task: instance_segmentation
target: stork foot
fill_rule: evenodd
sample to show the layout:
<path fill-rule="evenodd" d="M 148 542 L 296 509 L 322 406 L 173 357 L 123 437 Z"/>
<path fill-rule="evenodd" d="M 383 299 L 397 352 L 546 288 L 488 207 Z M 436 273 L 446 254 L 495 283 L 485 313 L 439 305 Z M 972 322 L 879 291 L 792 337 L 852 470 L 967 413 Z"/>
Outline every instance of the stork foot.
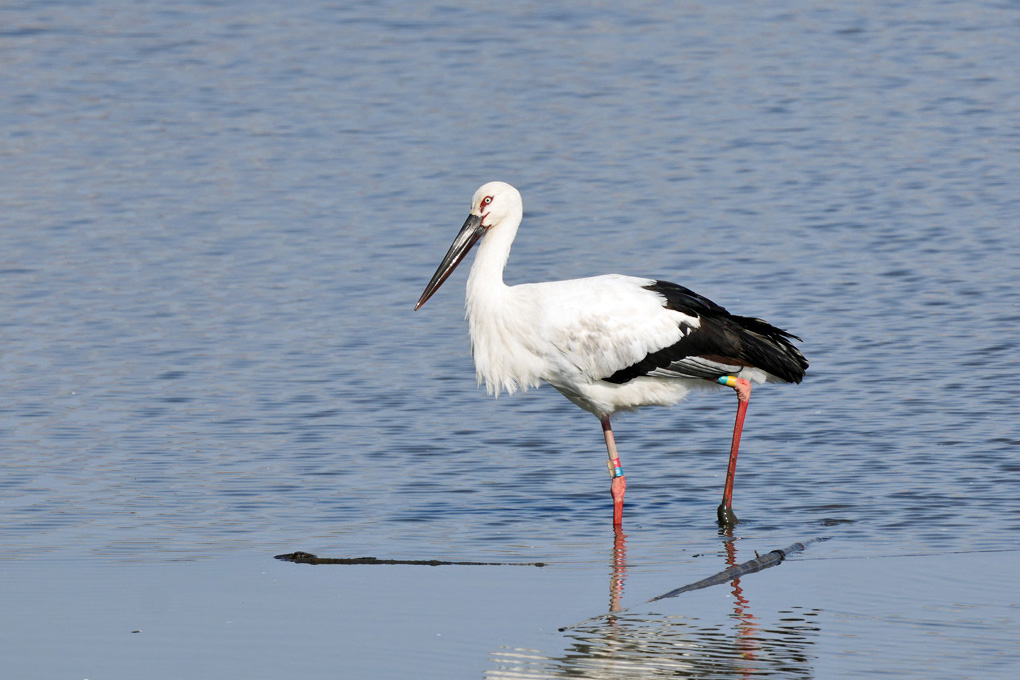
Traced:
<path fill-rule="evenodd" d="M 722 503 L 718 506 L 717 515 L 719 526 L 724 529 L 734 527 L 739 521 L 730 505 Z"/>

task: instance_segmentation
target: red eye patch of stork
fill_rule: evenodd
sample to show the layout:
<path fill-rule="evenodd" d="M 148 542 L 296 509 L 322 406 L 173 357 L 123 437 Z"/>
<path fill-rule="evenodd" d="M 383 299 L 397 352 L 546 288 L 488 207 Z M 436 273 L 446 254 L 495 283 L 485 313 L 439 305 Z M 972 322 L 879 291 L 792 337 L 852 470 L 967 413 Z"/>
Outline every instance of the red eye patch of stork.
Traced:
<path fill-rule="evenodd" d="M 485 219 L 488 215 L 488 213 L 483 211 L 493 202 L 493 197 L 492 195 L 484 197 L 480 203 L 481 218 L 481 226 L 488 228 L 489 225 L 485 225 Z"/>

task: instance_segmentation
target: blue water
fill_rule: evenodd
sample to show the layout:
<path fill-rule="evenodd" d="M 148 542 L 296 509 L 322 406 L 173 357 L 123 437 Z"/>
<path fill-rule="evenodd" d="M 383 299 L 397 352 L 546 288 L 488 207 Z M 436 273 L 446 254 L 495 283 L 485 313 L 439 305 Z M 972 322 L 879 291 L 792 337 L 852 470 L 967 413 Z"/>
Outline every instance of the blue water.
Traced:
<path fill-rule="evenodd" d="M 1020 304 L 1020 5 L 1009 2 L 717 5 L 489 3 L 134 3 L 111 1 L 9 5 L 0 16 L 0 593 L 0 629 L 12 643 L 5 676 L 26 677 L 24 669 L 100 676 L 85 659 L 126 659 L 101 669 L 103 677 L 139 676 L 112 638 L 81 636 L 85 622 L 58 634 L 44 622 L 135 602 L 145 615 L 192 630 L 161 584 L 183 584 L 198 607 L 211 592 L 248 603 L 244 638 L 203 628 L 197 660 L 228 666 L 240 645 L 256 645 L 248 676 L 286 668 L 310 674 L 371 677 L 547 677 L 559 673 L 606 677 L 591 637 L 628 644 L 644 678 L 696 672 L 662 660 L 683 650 L 703 677 L 728 636 L 777 650 L 767 671 L 778 677 L 1014 677 L 1019 669 L 1020 433 L 1017 423 Z M 678 409 L 645 411 L 613 422 L 628 478 L 625 558 L 616 557 L 599 424 L 549 388 L 494 400 L 475 387 L 462 306 L 465 272 L 458 272 L 421 311 L 411 308 L 461 223 L 475 187 L 494 178 L 509 181 L 524 193 L 525 219 L 506 274 L 512 283 L 616 272 L 676 280 L 742 314 L 761 316 L 801 336 L 811 367 L 804 384 L 757 389 L 750 408 L 735 490 L 737 561 L 819 535 L 832 538 L 777 569 L 741 579 L 750 606 L 727 590 L 644 609 L 643 600 L 721 570 L 729 556 L 714 524 L 734 407 L 729 395 L 696 395 Z M 275 562 L 271 556 L 296 549 L 327 556 L 549 563 L 550 567 L 436 570 L 306 567 Z M 287 619 L 302 653 L 279 651 L 276 602 L 338 603 Z M 560 634 L 558 628 L 604 611 L 623 582 L 621 625 Z M 280 593 L 233 575 L 255 571 L 288 584 Z M 160 638 L 145 652 L 174 658 L 179 638 Z M 711 673 L 739 677 L 743 651 Z M 435 653 L 430 625 L 447 626 L 447 646 Z M 749 606 L 767 626 L 742 628 Z M 160 678 L 191 673 L 172 664 Z"/>

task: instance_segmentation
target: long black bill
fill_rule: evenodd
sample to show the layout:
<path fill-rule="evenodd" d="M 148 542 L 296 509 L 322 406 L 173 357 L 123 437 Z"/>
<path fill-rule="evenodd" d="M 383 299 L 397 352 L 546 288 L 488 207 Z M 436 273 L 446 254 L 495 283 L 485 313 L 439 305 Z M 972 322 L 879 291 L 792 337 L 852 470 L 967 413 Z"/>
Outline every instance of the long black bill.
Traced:
<path fill-rule="evenodd" d="M 486 230 L 480 216 L 469 215 L 446 255 L 422 294 L 414 308 L 416 311 L 435 293 L 451 274 Z"/>

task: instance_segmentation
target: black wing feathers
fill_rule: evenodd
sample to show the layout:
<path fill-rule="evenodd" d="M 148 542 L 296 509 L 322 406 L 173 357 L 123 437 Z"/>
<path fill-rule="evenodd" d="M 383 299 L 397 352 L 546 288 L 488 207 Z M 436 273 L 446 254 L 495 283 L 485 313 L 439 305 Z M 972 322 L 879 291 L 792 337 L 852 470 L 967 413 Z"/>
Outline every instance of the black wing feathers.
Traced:
<path fill-rule="evenodd" d="M 713 364 L 735 367 L 733 372 L 744 366 L 756 367 L 786 382 L 800 382 L 809 363 L 791 341 L 801 339 L 760 319 L 733 315 L 712 301 L 682 286 L 664 281 L 657 281 L 645 288 L 663 295 L 666 308 L 700 318 L 700 327 L 689 330 L 682 339 L 673 345 L 649 354 L 642 360 L 603 379 L 609 382 L 621 384 L 659 369 L 670 370 L 684 376 L 713 379 L 729 374 Z"/>

